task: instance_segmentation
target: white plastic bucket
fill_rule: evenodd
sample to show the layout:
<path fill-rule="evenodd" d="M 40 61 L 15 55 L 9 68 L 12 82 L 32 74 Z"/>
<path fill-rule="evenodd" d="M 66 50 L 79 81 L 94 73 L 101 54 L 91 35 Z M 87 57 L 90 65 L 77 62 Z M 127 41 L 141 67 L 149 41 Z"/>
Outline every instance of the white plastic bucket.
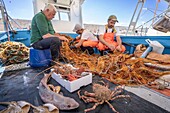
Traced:
<path fill-rule="evenodd" d="M 152 41 L 149 39 L 144 40 L 153 48 L 152 51 L 157 53 L 162 54 L 162 53 L 164 50 L 164 46 L 157 41 Z"/>

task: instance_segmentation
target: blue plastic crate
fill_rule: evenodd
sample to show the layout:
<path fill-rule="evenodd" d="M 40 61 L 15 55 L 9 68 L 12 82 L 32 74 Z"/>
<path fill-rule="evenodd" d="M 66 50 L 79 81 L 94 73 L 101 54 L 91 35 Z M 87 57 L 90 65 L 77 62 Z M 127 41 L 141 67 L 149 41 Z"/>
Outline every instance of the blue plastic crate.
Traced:
<path fill-rule="evenodd" d="M 40 50 L 31 48 L 30 51 L 29 63 L 31 67 L 41 67 L 50 66 L 51 60 L 52 59 L 50 49 Z"/>

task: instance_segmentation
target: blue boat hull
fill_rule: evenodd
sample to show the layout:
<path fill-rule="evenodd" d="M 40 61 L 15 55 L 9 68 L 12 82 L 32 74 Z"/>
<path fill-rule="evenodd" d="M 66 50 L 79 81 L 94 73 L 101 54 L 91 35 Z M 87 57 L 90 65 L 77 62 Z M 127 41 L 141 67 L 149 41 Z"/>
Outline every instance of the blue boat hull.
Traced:
<path fill-rule="evenodd" d="M 10 32 L 10 41 L 20 42 L 25 44 L 25 45 L 29 47 L 30 45 L 30 38 L 31 34 L 30 36 L 30 30 L 24 29 L 22 30 L 16 30 L 16 33 Z M 8 41 L 8 36 L 6 32 L 2 33 L 0 33 L 0 43 L 2 43 Z"/>
<path fill-rule="evenodd" d="M 165 48 L 163 52 L 163 54 L 170 54 L 170 36 L 121 36 L 122 41 L 126 43 L 133 45 L 131 46 L 126 46 L 127 51 L 130 55 L 131 54 L 134 52 L 135 48 L 134 46 L 137 46 L 139 44 L 143 44 L 147 46 L 148 46 L 148 45 L 145 40 L 148 39 L 150 39 L 152 41 L 157 41 L 161 43 Z"/>
<path fill-rule="evenodd" d="M 163 54 L 170 54 L 170 36 L 121 36 L 122 41 L 125 43 L 128 43 L 124 46 L 126 46 L 126 53 L 132 54 L 134 52 L 135 48 L 138 44 L 143 44 L 147 46 L 148 46 L 148 45 L 145 40 L 148 39 L 152 40 L 153 41 L 159 41 L 165 48 L 163 52 Z M 17 30 L 17 34 L 11 33 L 10 36 L 11 41 L 21 42 L 25 44 L 25 45 L 29 47 L 30 45 L 30 30 Z M 8 41 L 7 34 L 8 33 L 1 33 L 0 36 L 0 43 L 7 41 Z M 78 35 L 74 33 L 62 33 L 60 34 L 65 34 L 71 36 L 73 38 L 74 38 Z M 95 52 L 98 53 L 98 52 L 95 48 Z"/>

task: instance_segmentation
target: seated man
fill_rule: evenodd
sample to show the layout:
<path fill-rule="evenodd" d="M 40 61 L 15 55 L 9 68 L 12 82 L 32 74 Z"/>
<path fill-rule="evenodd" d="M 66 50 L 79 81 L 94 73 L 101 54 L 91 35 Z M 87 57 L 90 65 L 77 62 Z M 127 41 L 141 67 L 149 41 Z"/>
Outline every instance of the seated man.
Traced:
<path fill-rule="evenodd" d="M 66 37 L 60 35 L 54 31 L 51 21 L 54 17 L 56 13 L 56 9 L 55 6 L 49 4 L 45 6 L 44 10 L 35 15 L 32 20 L 31 27 L 31 44 L 33 48 L 42 50 L 45 49 L 49 49 L 51 50 L 52 60 L 57 60 L 58 56 L 59 58 L 60 52 L 61 40 L 65 41 L 69 41 L 68 40 Z"/>
<path fill-rule="evenodd" d="M 98 50 L 100 51 L 101 55 L 103 55 L 103 51 L 105 50 L 109 50 L 114 51 L 115 49 L 121 52 L 124 52 L 126 50 L 124 46 L 123 47 L 122 42 L 120 36 L 118 35 L 116 30 L 114 26 L 117 21 L 118 23 L 117 17 L 114 15 L 110 15 L 112 16 L 109 16 L 108 20 L 108 24 L 106 25 L 105 26 L 104 30 L 100 31 L 99 32 L 99 41 L 100 41 L 98 45 L 97 46 Z M 114 41 L 114 37 L 116 36 L 116 41 Z"/>
<path fill-rule="evenodd" d="M 75 32 L 80 35 L 76 37 L 75 40 L 79 40 L 77 44 L 75 44 L 75 48 L 76 48 L 80 47 L 82 51 L 86 51 L 87 50 L 88 51 L 90 55 L 94 53 L 93 47 L 96 47 L 98 43 L 98 41 L 97 37 L 92 34 L 94 33 L 92 33 L 88 30 L 84 29 L 78 24 L 76 24 L 73 30 Z"/>

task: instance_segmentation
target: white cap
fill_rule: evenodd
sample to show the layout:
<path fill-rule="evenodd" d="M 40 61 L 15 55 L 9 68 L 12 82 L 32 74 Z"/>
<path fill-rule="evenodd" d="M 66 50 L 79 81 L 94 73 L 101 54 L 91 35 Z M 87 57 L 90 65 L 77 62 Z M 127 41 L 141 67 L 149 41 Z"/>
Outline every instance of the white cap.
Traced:
<path fill-rule="evenodd" d="M 79 30 L 84 29 L 78 24 L 76 24 L 73 30 L 73 32 L 75 32 Z"/>

